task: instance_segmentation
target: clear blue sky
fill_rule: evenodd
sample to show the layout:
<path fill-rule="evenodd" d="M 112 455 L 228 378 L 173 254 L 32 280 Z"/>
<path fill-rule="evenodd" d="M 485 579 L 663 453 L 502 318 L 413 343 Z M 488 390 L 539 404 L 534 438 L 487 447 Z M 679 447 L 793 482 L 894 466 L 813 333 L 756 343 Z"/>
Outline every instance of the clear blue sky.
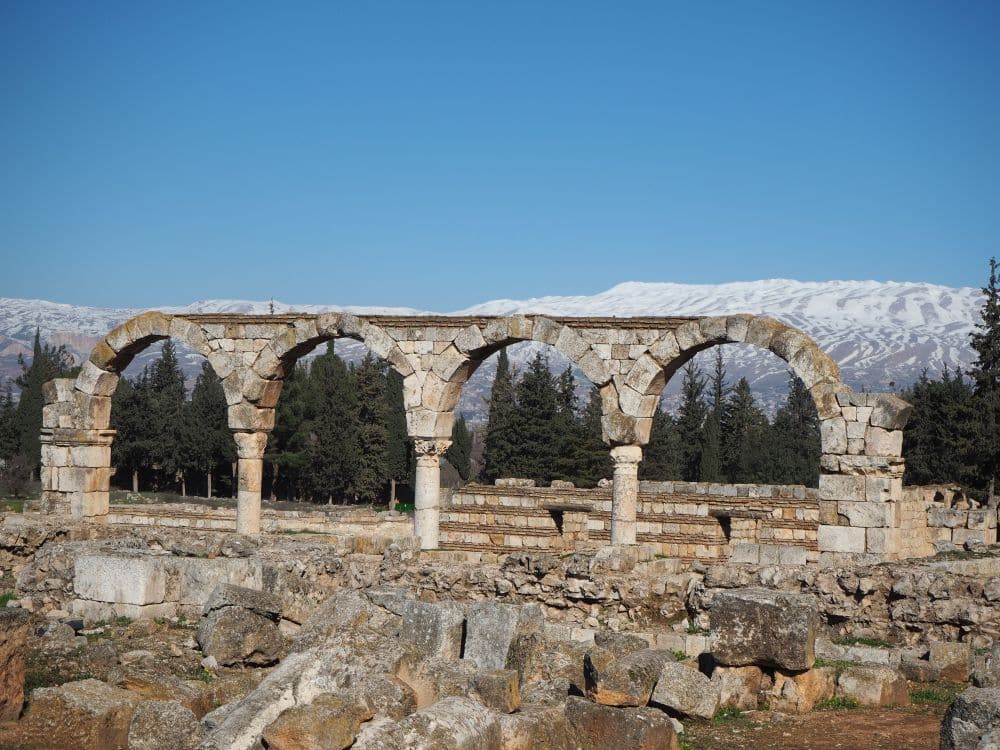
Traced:
<path fill-rule="evenodd" d="M 148 306 L 215 298 L 280 299 L 287 302 L 403 305 L 447 311 L 491 298 L 594 293 L 626 280 L 713 282 L 773 277 L 916 280 L 977 287 L 985 282 L 986 258 L 1000 248 L 1000 2 L 565 2 L 295 2 L 59 2 L 7 0 L 0 10 L 0 294 L 82 304 Z"/>

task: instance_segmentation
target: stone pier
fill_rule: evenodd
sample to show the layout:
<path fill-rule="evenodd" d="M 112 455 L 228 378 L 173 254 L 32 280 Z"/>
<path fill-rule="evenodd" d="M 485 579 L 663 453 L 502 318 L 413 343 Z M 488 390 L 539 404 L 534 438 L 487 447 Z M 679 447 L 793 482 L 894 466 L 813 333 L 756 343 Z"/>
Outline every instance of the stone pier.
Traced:
<path fill-rule="evenodd" d="M 601 391 L 603 436 L 615 460 L 613 544 L 634 544 L 638 538 L 635 518 L 637 469 L 665 383 L 695 354 L 717 344 L 746 343 L 768 350 L 785 361 L 811 393 L 821 423 L 822 459 L 820 549 L 829 555 L 866 553 L 887 560 L 900 555 L 899 514 L 902 431 L 911 407 L 889 394 L 856 394 L 840 380 L 839 368 L 807 335 L 774 319 L 758 316 L 611 318 L 555 318 L 542 315 L 486 316 L 359 316 L 348 313 L 260 315 L 200 314 L 174 315 L 148 311 L 117 327 L 96 345 L 77 378 L 54 380 L 46 386 L 43 420 L 43 509 L 98 519 L 107 513 L 111 442 L 110 401 L 122 371 L 139 352 L 157 340 L 176 339 L 206 357 L 222 381 L 228 405 L 228 419 L 239 448 L 239 528 L 242 533 L 258 534 L 263 451 L 283 382 L 299 358 L 327 341 L 345 337 L 360 341 L 402 376 L 408 431 L 419 451 L 415 531 L 426 549 L 439 545 L 439 456 L 450 441 L 455 409 L 464 383 L 489 356 L 516 342 L 531 341 L 553 346 Z"/>

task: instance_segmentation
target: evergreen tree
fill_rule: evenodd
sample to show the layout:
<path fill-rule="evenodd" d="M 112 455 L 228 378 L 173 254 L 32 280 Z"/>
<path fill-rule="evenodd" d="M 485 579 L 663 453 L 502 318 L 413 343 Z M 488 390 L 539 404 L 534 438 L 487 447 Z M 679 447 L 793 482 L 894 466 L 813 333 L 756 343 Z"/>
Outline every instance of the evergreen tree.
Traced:
<path fill-rule="evenodd" d="M 726 401 L 721 421 L 723 440 L 723 468 L 729 482 L 738 483 L 764 482 L 767 477 L 765 455 L 769 424 L 763 411 L 757 406 L 746 378 L 741 378 Z"/>
<path fill-rule="evenodd" d="M 353 491 L 358 499 L 368 502 L 373 502 L 382 495 L 389 480 L 388 457 L 387 406 L 385 387 L 384 364 L 368 351 L 358 367 L 353 369 L 352 378 L 355 387 L 358 409 L 357 415 L 358 461 L 352 483 Z"/>
<path fill-rule="evenodd" d="M 271 498 L 276 501 L 280 495 L 297 500 L 304 490 L 303 479 L 306 466 L 309 440 L 309 425 L 307 421 L 309 381 L 309 367 L 297 362 L 284 379 L 281 395 L 276 407 L 275 426 L 268 439 L 265 461 L 270 468 Z"/>
<path fill-rule="evenodd" d="M 471 472 L 472 435 L 468 428 L 464 415 L 460 414 L 455 420 L 452 432 L 452 441 L 446 453 L 446 457 L 449 462 L 456 470 L 463 481 L 469 481 Z"/>
<path fill-rule="evenodd" d="M 309 384 L 310 419 L 304 482 L 313 500 L 332 502 L 354 495 L 354 479 L 359 465 L 358 402 L 356 390 L 350 372 L 342 360 L 335 353 L 331 342 L 325 354 L 316 358 L 310 367 Z"/>
<path fill-rule="evenodd" d="M 36 330 L 31 361 L 27 363 L 22 355 L 17 358 L 22 371 L 15 381 L 21 391 L 16 410 L 15 422 L 18 435 L 18 452 L 27 458 L 32 468 L 37 467 L 40 463 L 40 437 L 44 399 L 42 390 L 44 383 L 52 379 L 75 375 L 79 368 L 72 367 L 72 358 L 62 345 L 56 347 L 42 342 L 39 331 Z"/>
<path fill-rule="evenodd" d="M 189 455 L 188 442 L 184 432 L 185 380 L 177 359 L 175 345 L 168 339 L 163 342 L 160 356 L 153 364 L 149 372 L 149 410 L 146 416 L 157 438 L 150 444 L 150 458 L 155 468 L 159 470 L 164 481 L 169 484 L 179 480 L 183 488 Z"/>
<path fill-rule="evenodd" d="M 577 413 L 576 381 L 571 366 L 567 366 L 555 381 L 556 399 L 556 410 L 553 420 L 553 430 L 555 437 L 555 453 L 551 478 L 573 481 L 577 481 L 579 473 L 578 464 L 578 446 L 583 438 L 583 424 Z"/>
<path fill-rule="evenodd" d="M 608 445 L 603 441 L 602 420 L 602 408 L 600 391 L 594 386 L 581 414 L 580 438 L 575 459 L 576 482 L 579 487 L 595 487 L 600 479 L 611 477 L 614 472 Z"/>
<path fill-rule="evenodd" d="M 680 438 L 674 418 L 662 408 L 658 408 L 653 416 L 649 443 L 644 450 L 644 457 L 639 469 L 641 479 L 660 481 L 679 479 L 682 475 L 680 461 Z"/>
<path fill-rule="evenodd" d="M 698 481 L 700 477 L 703 440 L 701 436 L 708 409 L 704 402 L 706 379 L 694 362 L 689 362 L 684 368 L 683 373 L 681 401 L 676 425 L 679 436 L 679 461 L 681 478 L 686 481 Z"/>
<path fill-rule="evenodd" d="M 778 409 L 771 429 L 772 465 L 774 474 L 769 481 L 784 484 L 799 484 L 814 487 L 818 484 L 819 464 L 821 449 L 819 429 L 819 421 L 811 394 L 799 378 L 789 370 L 789 392 L 785 403 Z"/>
<path fill-rule="evenodd" d="M 960 371 L 953 374 L 946 368 L 939 380 L 930 380 L 925 370 L 914 385 L 902 396 L 915 407 L 904 432 L 903 454 L 906 459 L 905 483 L 914 485 L 957 482 L 966 487 L 975 486 L 980 475 L 975 462 L 977 450 L 976 415 L 978 406 L 972 386 L 963 377 Z"/>
<path fill-rule="evenodd" d="M 387 373 L 385 394 L 386 400 L 387 456 L 388 479 L 398 482 L 408 482 L 415 469 L 415 458 L 413 444 L 408 435 L 403 390 L 403 376 L 391 368 Z"/>
<path fill-rule="evenodd" d="M 971 337 L 971 345 L 978 357 L 969 371 L 975 386 L 976 409 L 978 430 L 976 460 L 980 468 L 977 484 L 994 494 L 997 476 L 1000 471 L 1000 284 L 996 257 L 989 260 L 990 275 L 986 286 L 982 288 L 985 299 L 979 315 L 981 319 Z"/>
<path fill-rule="evenodd" d="M 710 387 L 711 403 L 706 413 L 701 442 L 701 453 L 699 465 L 699 481 L 719 482 L 724 480 L 722 465 L 722 419 L 727 389 L 725 382 L 726 373 L 723 363 L 721 347 L 716 352 L 715 366 L 709 382 Z"/>
<path fill-rule="evenodd" d="M 134 382 L 122 376 L 112 397 L 111 426 L 116 432 L 112 447 L 112 463 L 116 469 L 116 477 L 131 476 L 131 490 L 138 493 L 141 472 L 149 469 L 152 463 L 151 450 L 157 436 L 150 419 L 151 403 L 148 367 L 144 369 Z"/>
<path fill-rule="evenodd" d="M 17 454 L 19 449 L 19 438 L 16 417 L 16 409 L 9 384 L 0 396 L 0 462 L 7 462 Z"/>
<path fill-rule="evenodd" d="M 537 353 L 515 386 L 516 400 L 514 415 L 515 434 L 520 438 L 514 468 L 516 476 L 531 478 L 544 483 L 554 478 L 557 455 L 557 439 L 555 422 L 557 413 L 557 396 L 555 384 L 545 355 Z"/>
<path fill-rule="evenodd" d="M 497 478 L 514 476 L 517 469 L 516 465 L 520 451 L 520 438 L 516 431 L 515 418 L 516 403 L 515 398 L 515 379 L 505 350 L 500 350 L 498 357 L 496 373 L 490 396 L 488 421 L 486 429 L 484 452 L 484 479 L 488 482 L 492 482 Z"/>
<path fill-rule="evenodd" d="M 227 403 L 221 381 L 208 361 L 204 361 L 192 391 L 191 398 L 186 407 L 186 463 L 190 470 L 204 473 L 206 480 L 206 496 L 210 497 L 214 494 L 213 479 L 218 467 L 236 460 L 235 442 L 227 422 Z"/>

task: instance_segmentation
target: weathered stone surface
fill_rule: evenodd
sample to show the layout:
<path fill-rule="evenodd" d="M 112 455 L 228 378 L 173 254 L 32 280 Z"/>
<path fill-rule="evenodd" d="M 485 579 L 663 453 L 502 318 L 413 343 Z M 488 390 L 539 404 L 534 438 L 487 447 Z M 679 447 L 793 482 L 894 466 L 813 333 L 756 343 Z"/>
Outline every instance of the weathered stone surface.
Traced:
<path fill-rule="evenodd" d="M 199 647 L 206 656 L 214 656 L 220 665 L 228 666 L 242 664 L 261 666 L 272 664 L 279 659 L 284 643 L 276 621 L 252 611 L 239 607 L 224 607 L 207 613 L 202 617 L 196 637 Z"/>
<path fill-rule="evenodd" d="M 771 709 L 783 712 L 800 714 L 812 711 L 818 702 L 832 698 L 835 694 L 837 674 L 835 669 L 827 667 L 811 669 L 805 672 L 787 675 L 780 672 L 776 672 L 769 702 Z"/>
<path fill-rule="evenodd" d="M 398 637 L 414 652 L 423 658 L 438 657 L 457 660 L 461 655 L 465 621 L 465 614 L 462 606 L 449 602 L 429 603 L 416 600 L 406 593 L 398 589 L 371 590 L 366 594 L 374 603 L 401 617 Z"/>
<path fill-rule="evenodd" d="M 0 721 L 13 720 L 19 716 L 24 702 L 24 693 L 25 665 L 27 646 L 27 637 L 30 630 L 30 614 L 23 609 L 3 608 L 0 612 Z"/>
<path fill-rule="evenodd" d="M 484 669 L 515 669 L 519 675 L 523 674 L 528 655 L 533 647 L 531 639 L 539 633 L 543 622 L 542 610 L 536 605 L 519 606 L 492 602 L 481 602 L 469 607 L 467 613 L 464 658 Z"/>
<path fill-rule="evenodd" d="M 862 705 L 873 706 L 901 706 L 910 705 L 910 699 L 905 678 L 892 668 L 878 666 L 853 666 L 842 671 L 837 679 L 836 696 L 853 700 Z"/>
<path fill-rule="evenodd" d="M 352 745 L 362 723 L 372 718 L 374 714 L 369 707 L 350 695 L 326 694 L 317 697 L 311 703 L 287 709 L 264 730 L 263 738 L 270 750 L 342 750 Z"/>
<path fill-rule="evenodd" d="M 651 705 L 662 706 L 682 716 L 700 719 L 711 719 L 718 710 L 721 696 L 719 683 L 715 683 L 692 666 L 674 662 L 667 662 L 662 667 L 650 700 Z"/>
<path fill-rule="evenodd" d="M 281 616 L 282 604 L 280 598 L 273 593 L 222 582 L 216 586 L 204 604 L 204 612 L 207 613 L 227 607 L 238 607 L 258 614 L 275 621 Z"/>
<path fill-rule="evenodd" d="M 669 652 L 647 648 L 635 652 L 599 668 L 592 659 L 592 653 L 586 654 L 584 667 L 587 695 L 591 700 L 604 705 L 619 706 L 643 706 L 647 704 L 665 663 L 675 660 Z"/>
<path fill-rule="evenodd" d="M 385 721 L 372 721 L 362 728 L 352 750 L 398 750 L 403 747 L 412 750 L 501 750 L 502 734 L 497 714 L 474 701 L 457 697 L 444 699 L 397 722 Z"/>
<path fill-rule="evenodd" d="M 942 722 L 940 746 L 941 750 L 965 750 L 969 748 L 977 748 L 984 737 L 995 733 L 1000 727 L 1000 688 L 969 688 L 957 697 L 948 709 Z"/>
<path fill-rule="evenodd" d="M 54 687 L 37 689 L 32 693 L 30 709 L 25 718 L 32 735 L 45 738 L 47 750 L 127 750 L 130 723 L 138 700 L 134 694 L 93 679 L 87 679 Z"/>
<path fill-rule="evenodd" d="M 669 718 L 658 710 L 647 708 L 623 708 L 600 705 L 580 698 L 571 697 L 567 699 L 565 713 L 572 730 L 576 746 L 580 750 L 605 750 L 609 748 L 628 748 L 632 750 L 679 750 L 679 741 Z"/>
<path fill-rule="evenodd" d="M 793 671 L 801 671 L 811 668 L 815 660 L 815 640 L 818 623 L 817 603 L 812 596 L 779 592 L 761 588 L 749 588 L 741 590 L 721 593 L 714 598 L 710 612 L 710 628 L 715 635 L 713 654 L 718 663 L 728 666 L 767 666 Z"/>
<path fill-rule="evenodd" d="M 499 713 L 509 713 L 517 709 L 520 703 L 518 676 L 514 670 L 484 670 L 470 662 L 436 658 L 429 658 L 414 665 L 404 664 L 398 674 L 399 678 L 412 688 L 415 693 L 418 707 L 423 708 L 447 697 L 468 697 Z"/>
<path fill-rule="evenodd" d="M 930 665 L 937 670 L 941 679 L 957 682 L 968 682 L 972 672 L 972 649 L 968 643 L 962 643 L 934 641 L 930 643 Z"/>
<path fill-rule="evenodd" d="M 758 696 L 761 688 L 762 670 L 757 666 L 735 667 L 717 666 L 713 671 L 711 679 L 717 686 L 719 694 L 719 708 L 735 708 L 743 711 L 756 710 L 758 706 Z"/>
<path fill-rule="evenodd" d="M 75 561 L 74 589 L 78 597 L 92 601 L 138 605 L 158 604 L 164 601 L 166 586 L 166 576 L 163 564 L 154 557 L 139 555 L 98 555 L 83 555 Z"/>
<path fill-rule="evenodd" d="M 128 750 L 194 750 L 203 738 L 204 731 L 194 713 L 175 701 L 143 701 L 137 705 L 133 714 L 128 731 Z"/>

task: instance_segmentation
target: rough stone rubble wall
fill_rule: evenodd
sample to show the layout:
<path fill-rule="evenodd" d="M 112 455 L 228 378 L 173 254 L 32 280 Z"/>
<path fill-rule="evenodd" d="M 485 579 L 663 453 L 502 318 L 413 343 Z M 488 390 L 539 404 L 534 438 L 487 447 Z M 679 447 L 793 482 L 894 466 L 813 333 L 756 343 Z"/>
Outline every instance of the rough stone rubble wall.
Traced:
<path fill-rule="evenodd" d="M 675 482 L 640 482 L 637 519 L 639 544 L 652 547 L 653 553 L 686 561 L 713 561 L 733 558 L 737 562 L 785 564 L 801 564 L 818 561 L 817 532 L 819 516 L 818 491 L 800 486 L 742 485 Z M 502 554 L 536 550 L 560 552 L 589 549 L 607 544 L 611 533 L 612 490 L 608 489 L 541 488 L 506 484 L 500 485 L 469 485 L 453 492 L 442 512 L 442 549 L 463 550 Z"/>

